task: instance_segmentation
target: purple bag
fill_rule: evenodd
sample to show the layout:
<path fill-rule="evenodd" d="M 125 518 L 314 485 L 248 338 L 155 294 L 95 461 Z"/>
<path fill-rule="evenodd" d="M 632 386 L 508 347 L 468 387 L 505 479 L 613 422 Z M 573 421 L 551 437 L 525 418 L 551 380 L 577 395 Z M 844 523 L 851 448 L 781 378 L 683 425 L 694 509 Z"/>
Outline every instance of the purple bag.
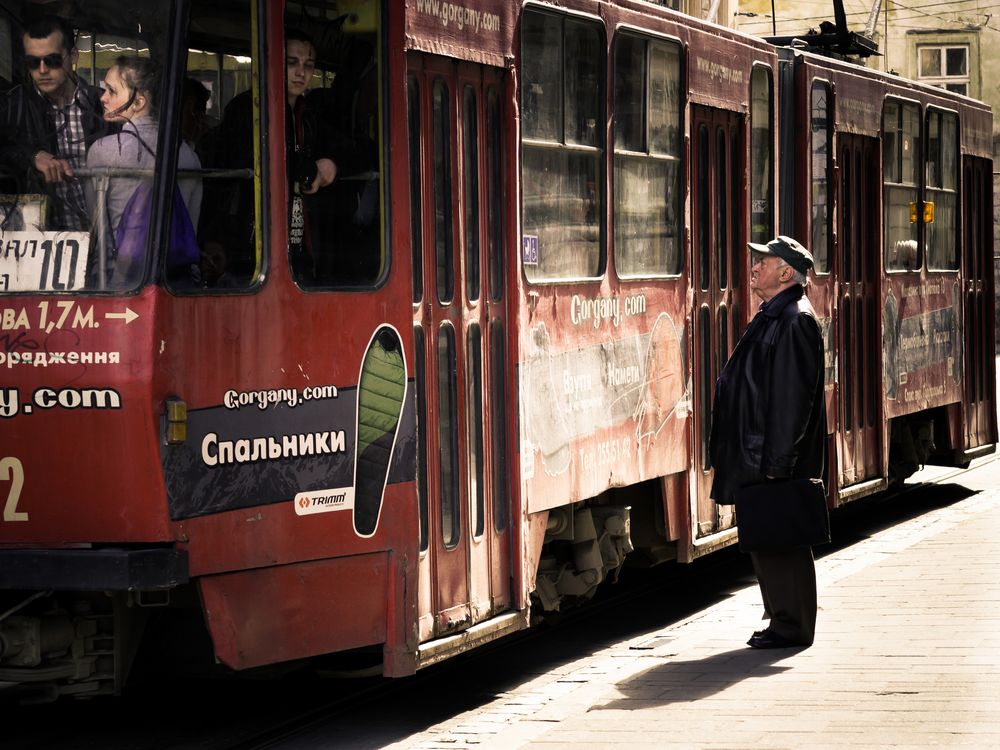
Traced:
<path fill-rule="evenodd" d="M 148 234 L 152 193 L 150 184 L 144 181 L 135 190 L 124 207 L 120 221 L 114 233 L 115 245 L 119 262 L 129 265 L 142 262 L 144 257 L 146 238 Z M 199 263 L 200 252 L 192 222 L 179 190 L 175 189 L 167 261 L 167 267 L 187 266 Z"/>

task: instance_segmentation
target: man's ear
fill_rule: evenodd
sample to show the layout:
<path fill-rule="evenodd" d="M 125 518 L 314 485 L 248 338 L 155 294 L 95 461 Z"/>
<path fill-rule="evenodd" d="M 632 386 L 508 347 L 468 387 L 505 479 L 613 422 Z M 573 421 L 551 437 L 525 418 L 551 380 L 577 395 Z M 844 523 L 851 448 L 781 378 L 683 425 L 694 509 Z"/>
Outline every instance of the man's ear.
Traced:
<path fill-rule="evenodd" d="M 74 47 L 68 54 L 71 69 L 75 69 L 78 61 L 79 53 L 78 49 Z"/>

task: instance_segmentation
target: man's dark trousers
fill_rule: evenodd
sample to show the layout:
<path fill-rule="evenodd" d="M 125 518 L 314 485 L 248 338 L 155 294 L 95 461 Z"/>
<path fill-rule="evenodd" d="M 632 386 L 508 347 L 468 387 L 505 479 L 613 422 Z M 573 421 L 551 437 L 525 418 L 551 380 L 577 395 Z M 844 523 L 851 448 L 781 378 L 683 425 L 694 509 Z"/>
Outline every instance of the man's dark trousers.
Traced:
<path fill-rule="evenodd" d="M 811 645 L 814 641 L 817 607 L 817 595 L 815 569 L 811 547 L 798 547 L 794 548 L 749 552 L 758 581 L 766 614 L 770 616 L 770 630 L 787 639 L 803 645 Z"/>

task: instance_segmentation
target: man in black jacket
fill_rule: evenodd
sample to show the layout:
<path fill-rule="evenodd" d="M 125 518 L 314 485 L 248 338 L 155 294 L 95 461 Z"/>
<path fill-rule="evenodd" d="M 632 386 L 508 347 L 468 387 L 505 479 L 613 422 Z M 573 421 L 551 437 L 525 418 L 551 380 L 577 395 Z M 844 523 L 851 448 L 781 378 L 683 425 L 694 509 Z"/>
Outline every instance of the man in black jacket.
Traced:
<path fill-rule="evenodd" d="M 74 28 L 63 19 L 53 16 L 43 16 L 28 25 L 23 36 L 24 60 L 31 82 L 13 87 L 0 101 L 0 164 L 18 179 L 20 193 L 47 193 L 50 201 L 49 229 L 74 230 L 89 228 L 83 185 L 74 175 L 74 168 L 85 166 L 87 149 L 94 141 L 111 132 L 103 117 L 99 90 L 83 83 L 72 70 L 78 59 Z"/>
<path fill-rule="evenodd" d="M 720 504 L 736 503 L 737 521 L 739 513 L 736 491 L 750 485 L 786 479 L 819 479 L 823 477 L 826 454 L 826 427 L 823 338 L 813 309 L 803 292 L 807 274 L 813 265 L 812 255 L 792 238 L 780 236 L 765 245 L 752 243 L 751 289 L 762 301 L 760 310 L 748 326 L 719 377 L 714 401 L 710 453 L 715 472 L 711 496 Z M 812 645 L 817 611 L 815 567 L 810 546 L 750 552 L 770 626 L 752 636 L 748 644 L 756 649 Z"/>

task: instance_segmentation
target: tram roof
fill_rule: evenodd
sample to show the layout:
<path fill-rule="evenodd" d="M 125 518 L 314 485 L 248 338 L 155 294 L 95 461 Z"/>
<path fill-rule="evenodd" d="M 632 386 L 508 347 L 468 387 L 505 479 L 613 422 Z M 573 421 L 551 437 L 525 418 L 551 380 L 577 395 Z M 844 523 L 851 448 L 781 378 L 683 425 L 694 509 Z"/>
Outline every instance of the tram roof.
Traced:
<path fill-rule="evenodd" d="M 828 79 L 836 86 L 837 118 L 837 129 L 864 135 L 876 135 L 881 129 L 882 101 L 889 97 L 917 101 L 924 105 L 957 111 L 961 120 L 963 153 L 992 159 L 992 114 L 990 106 L 982 101 L 935 86 L 802 49 L 783 48 L 781 55 L 788 59 L 795 59 L 810 68 L 810 75 L 818 79 Z"/>
<path fill-rule="evenodd" d="M 765 40 L 680 13 L 646 0 L 561 0 L 557 2 L 502 0 L 465 0 L 461 3 L 448 0 L 406 0 L 405 44 L 408 49 L 443 55 L 476 63 L 507 67 L 514 58 L 518 21 L 523 8 L 546 10 L 604 21 L 610 29 L 618 25 L 645 29 L 653 33 L 670 34 L 690 38 L 690 33 L 705 33 L 715 38 L 723 38 L 761 49 L 774 49 Z"/>

